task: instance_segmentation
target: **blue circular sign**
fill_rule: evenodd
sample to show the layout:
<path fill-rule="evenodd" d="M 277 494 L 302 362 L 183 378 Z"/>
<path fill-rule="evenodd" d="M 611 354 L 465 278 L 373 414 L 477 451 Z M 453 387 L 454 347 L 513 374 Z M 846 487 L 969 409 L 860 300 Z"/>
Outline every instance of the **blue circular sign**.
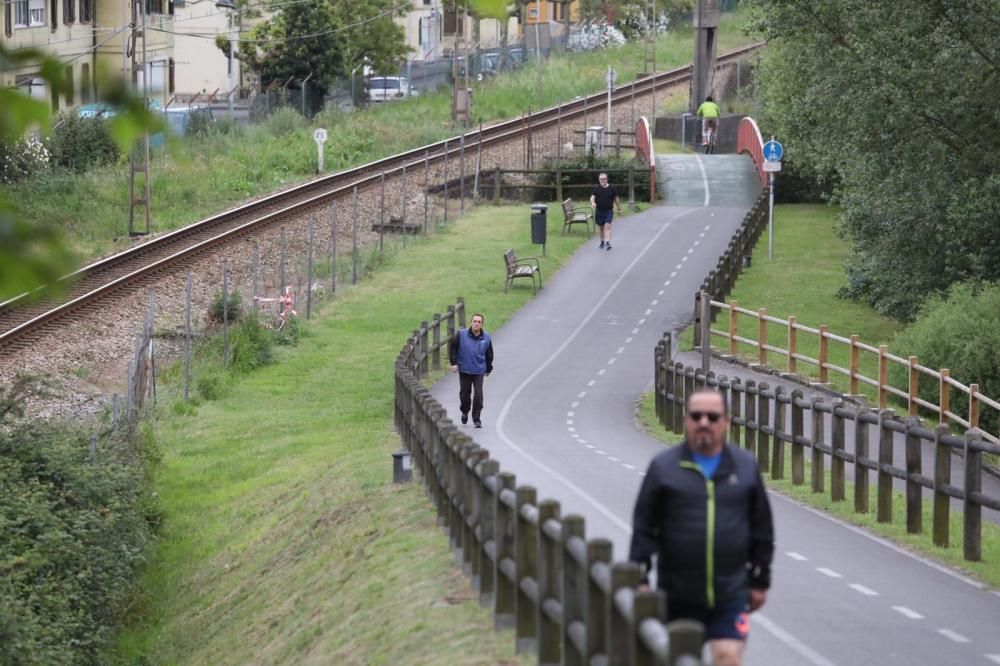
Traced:
<path fill-rule="evenodd" d="M 765 161 L 777 162 L 781 160 L 783 156 L 783 147 L 781 143 L 777 141 L 771 140 L 764 144 L 763 149 L 763 154 Z"/>

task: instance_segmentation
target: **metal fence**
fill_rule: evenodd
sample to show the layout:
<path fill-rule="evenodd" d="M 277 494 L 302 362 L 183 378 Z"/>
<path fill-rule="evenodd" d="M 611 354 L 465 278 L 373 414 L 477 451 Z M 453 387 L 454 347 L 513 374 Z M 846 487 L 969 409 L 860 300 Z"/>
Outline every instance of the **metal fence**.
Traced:
<path fill-rule="evenodd" d="M 540 664 L 596 664 L 694 666 L 700 664 L 704 628 L 700 623 L 684 620 L 666 623 L 663 592 L 637 589 L 641 572 L 634 562 L 612 562 L 612 543 L 603 538 L 586 539 L 584 518 L 577 515 L 561 516 L 560 504 L 553 500 L 538 501 L 536 488 L 517 484 L 514 474 L 500 471 L 499 463 L 450 421 L 445 410 L 419 381 L 431 371 L 440 369 L 440 351 L 454 331 L 464 323 L 465 307 L 463 300 L 415 330 L 400 353 L 395 364 L 395 424 L 449 536 L 450 542 L 477 590 L 482 604 L 492 607 L 496 628 L 514 628 L 517 652 L 534 652 Z M 442 321 L 448 334 L 442 339 Z"/>

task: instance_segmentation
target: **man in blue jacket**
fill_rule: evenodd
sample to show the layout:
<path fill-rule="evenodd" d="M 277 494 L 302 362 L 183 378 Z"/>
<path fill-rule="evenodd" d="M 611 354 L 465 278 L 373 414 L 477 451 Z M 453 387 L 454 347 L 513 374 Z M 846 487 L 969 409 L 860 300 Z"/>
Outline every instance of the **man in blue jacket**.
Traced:
<path fill-rule="evenodd" d="M 471 319 L 471 326 L 467 329 L 460 329 L 449 343 L 449 360 L 452 371 L 459 373 L 460 387 L 460 408 L 462 424 L 467 424 L 471 405 L 473 423 L 476 428 L 482 428 L 481 413 L 483 406 L 483 378 L 491 373 L 493 368 L 493 349 L 490 335 L 483 328 L 484 318 L 482 314 L 474 313 Z M 474 397 L 470 399 L 474 387 Z"/>
<path fill-rule="evenodd" d="M 713 663 L 719 666 L 739 666 L 749 629 L 749 613 L 763 606 L 770 583 L 770 569 L 774 548 L 774 534 L 769 502 L 754 455 L 724 440 L 730 420 L 723 394 L 705 389 L 694 392 L 687 400 L 684 443 L 655 455 L 646 473 L 635 506 L 630 558 L 649 571 L 652 555 L 657 555 L 657 586 L 666 592 L 668 620 L 691 619 L 704 623 Z"/>

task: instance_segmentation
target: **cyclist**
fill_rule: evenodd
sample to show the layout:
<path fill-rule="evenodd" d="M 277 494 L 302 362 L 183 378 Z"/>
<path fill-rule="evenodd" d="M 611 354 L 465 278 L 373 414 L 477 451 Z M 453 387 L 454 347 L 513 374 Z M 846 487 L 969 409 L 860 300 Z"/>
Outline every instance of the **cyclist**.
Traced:
<path fill-rule="evenodd" d="M 702 145 L 707 148 L 710 146 L 710 139 L 714 139 L 714 135 L 718 130 L 718 122 L 721 115 L 721 108 L 713 101 L 713 97 L 709 95 L 697 110 L 696 116 L 703 119 L 702 136 L 703 141 Z"/>

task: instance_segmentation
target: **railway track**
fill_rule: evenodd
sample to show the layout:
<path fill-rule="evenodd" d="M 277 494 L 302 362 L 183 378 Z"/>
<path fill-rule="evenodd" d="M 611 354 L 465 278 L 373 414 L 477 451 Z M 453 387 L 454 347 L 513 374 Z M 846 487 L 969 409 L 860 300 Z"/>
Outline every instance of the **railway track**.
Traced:
<path fill-rule="evenodd" d="M 403 169 L 423 165 L 425 158 L 432 164 L 456 156 L 460 150 L 458 136 L 313 180 L 210 217 L 84 267 L 62 279 L 67 285 L 66 296 L 59 301 L 44 299 L 34 302 L 25 294 L 0 303 L 0 349 L 7 353 L 15 352 L 30 345 L 32 337 L 66 319 L 84 317 L 104 299 L 123 289 L 140 286 L 223 245 L 262 231 L 286 219 L 351 191 L 353 187 L 363 188 L 377 183 L 380 175 L 394 176 Z M 561 105 L 538 111 L 530 116 L 529 122 L 519 118 L 464 134 L 466 145 L 482 143 L 484 148 L 519 139 L 530 123 L 531 132 L 545 129 L 562 120 L 572 119 L 606 103 L 607 92 L 599 92 Z M 619 87 L 612 92 L 612 103 L 617 104 L 662 88 L 687 83 L 691 75 L 690 65 L 658 73 Z M 760 47 L 759 43 L 721 54 L 717 59 L 717 67 L 725 67 Z"/>

